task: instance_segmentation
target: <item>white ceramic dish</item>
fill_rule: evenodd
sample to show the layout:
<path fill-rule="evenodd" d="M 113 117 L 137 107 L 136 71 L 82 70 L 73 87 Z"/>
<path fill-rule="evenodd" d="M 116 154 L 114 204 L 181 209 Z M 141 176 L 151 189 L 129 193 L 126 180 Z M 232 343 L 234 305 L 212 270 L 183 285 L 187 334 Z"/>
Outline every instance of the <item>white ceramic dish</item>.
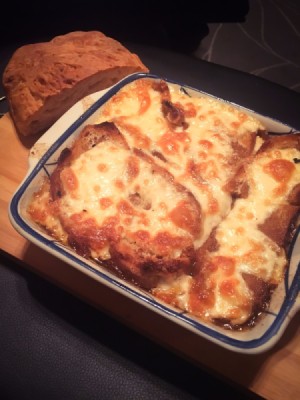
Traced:
<path fill-rule="evenodd" d="M 62 149 L 71 142 L 84 125 L 95 122 L 97 118 L 97 112 L 102 105 L 123 86 L 137 79 L 148 77 L 154 79 L 159 78 L 150 74 L 134 74 L 127 77 L 111 88 L 91 95 L 78 102 L 53 125 L 37 142 L 33 147 L 30 152 L 28 173 L 12 198 L 9 207 L 9 216 L 12 224 L 17 231 L 30 241 L 52 254 L 70 264 L 70 268 L 75 268 L 127 296 L 173 321 L 203 337 L 228 349 L 244 353 L 258 353 L 268 350 L 278 341 L 291 319 L 300 308 L 300 229 L 298 228 L 290 250 L 290 264 L 284 280 L 274 293 L 269 309 L 254 328 L 246 332 L 228 331 L 216 326 L 207 324 L 179 310 L 163 304 L 148 293 L 116 277 L 97 265 L 79 256 L 73 251 L 56 242 L 29 219 L 25 212 L 29 200 L 32 194 L 37 188 L 42 176 L 51 172 Z M 247 110 L 263 121 L 269 131 L 274 132 L 284 132 L 293 134 L 293 128 L 283 124 L 278 121 L 256 113 L 252 110 Z M 200 91 L 172 81 L 191 93 Z M 200 94 L 211 96 L 205 92 Z"/>

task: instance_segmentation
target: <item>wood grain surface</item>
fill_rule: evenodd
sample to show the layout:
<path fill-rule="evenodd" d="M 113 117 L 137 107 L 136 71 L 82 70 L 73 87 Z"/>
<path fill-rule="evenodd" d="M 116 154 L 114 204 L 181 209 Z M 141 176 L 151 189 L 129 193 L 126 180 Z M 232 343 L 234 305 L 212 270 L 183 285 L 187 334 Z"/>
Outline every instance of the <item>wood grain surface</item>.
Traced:
<path fill-rule="evenodd" d="M 245 387 L 265 398 L 271 400 L 300 399 L 300 312 L 293 318 L 279 342 L 270 351 L 257 355 L 245 355 L 227 350 L 206 340 L 162 317 L 154 312 L 114 291 L 45 252 L 29 242 L 17 233 L 11 225 L 8 218 L 8 206 L 10 199 L 27 172 L 29 149 L 39 137 L 21 138 L 16 132 L 10 116 L 6 114 L 0 121 L 0 249 L 12 256 L 19 262 L 20 268 L 28 268 L 92 305 L 109 314 L 161 345 L 187 359 L 198 366 Z"/>

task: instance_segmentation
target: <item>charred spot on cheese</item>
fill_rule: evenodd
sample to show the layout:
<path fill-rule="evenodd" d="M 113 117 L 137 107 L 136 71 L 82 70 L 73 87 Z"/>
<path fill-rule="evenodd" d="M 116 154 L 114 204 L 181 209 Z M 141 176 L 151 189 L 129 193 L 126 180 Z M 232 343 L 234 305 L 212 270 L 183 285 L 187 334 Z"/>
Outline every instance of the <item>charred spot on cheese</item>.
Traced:
<path fill-rule="evenodd" d="M 156 150 L 152 151 L 151 154 L 155 157 L 156 157 L 162 161 L 165 162 L 167 161 L 163 154 L 160 152 Z"/>
<path fill-rule="evenodd" d="M 123 87 L 98 110 L 95 124 L 86 125 L 70 146 L 61 152 L 51 176 L 47 177 L 33 196 L 27 211 L 31 218 L 57 240 L 67 245 L 82 256 L 94 261 L 119 277 L 147 290 L 158 299 L 191 314 L 198 319 L 230 329 L 241 330 L 251 328 L 267 310 L 273 293 L 282 281 L 288 262 L 288 248 L 296 230 L 300 206 L 300 133 L 271 135 L 259 120 L 236 107 L 199 93 L 195 96 L 166 81 L 143 78 Z"/>
<path fill-rule="evenodd" d="M 162 100 L 162 112 L 164 116 L 170 124 L 176 126 L 181 127 L 185 130 L 188 126 L 188 125 L 184 118 L 184 114 L 183 110 L 179 107 L 175 105 L 170 101 L 166 100 Z"/>
<path fill-rule="evenodd" d="M 152 205 L 150 199 L 147 199 L 147 197 L 142 197 L 142 195 L 140 193 L 136 192 L 134 193 L 130 193 L 128 197 L 130 202 L 136 207 L 140 207 L 145 210 L 150 210 Z"/>
<path fill-rule="evenodd" d="M 63 162 L 71 156 L 71 150 L 68 148 L 64 148 L 60 154 L 58 159 L 57 162 L 59 164 L 63 163 Z"/>

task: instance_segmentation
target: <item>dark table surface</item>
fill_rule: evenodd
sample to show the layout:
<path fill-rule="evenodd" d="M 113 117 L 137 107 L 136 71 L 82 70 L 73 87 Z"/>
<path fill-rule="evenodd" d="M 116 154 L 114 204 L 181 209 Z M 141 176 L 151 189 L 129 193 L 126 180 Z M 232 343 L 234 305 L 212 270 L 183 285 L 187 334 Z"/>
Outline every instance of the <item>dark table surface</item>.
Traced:
<path fill-rule="evenodd" d="M 121 324 L 115 320 L 18 265 L 13 259 L 0 252 L 0 398 L 7 399 L 149 399 L 255 399 L 260 397 L 210 372 L 205 371 L 163 348 Z M 300 94 L 247 74 L 198 60 L 192 57 L 166 50 L 129 43 L 126 43 L 127 47 L 138 53 L 151 72 L 182 82 L 280 120 L 299 129 L 300 125 Z M 1 74 L 15 46 L 11 44 L 0 49 L 1 65 Z M 4 101 L 1 105 L 3 112 L 7 111 L 7 105 Z"/>
<path fill-rule="evenodd" d="M 144 400 L 162 399 L 166 400 L 197 399 L 260 399 L 260 397 L 222 378 L 197 367 L 128 328 L 118 322 L 25 269 L 21 268 L 5 255 L 1 254 L 0 261 L 0 399 L 58 400 L 63 399 L 139 399 Z"/>

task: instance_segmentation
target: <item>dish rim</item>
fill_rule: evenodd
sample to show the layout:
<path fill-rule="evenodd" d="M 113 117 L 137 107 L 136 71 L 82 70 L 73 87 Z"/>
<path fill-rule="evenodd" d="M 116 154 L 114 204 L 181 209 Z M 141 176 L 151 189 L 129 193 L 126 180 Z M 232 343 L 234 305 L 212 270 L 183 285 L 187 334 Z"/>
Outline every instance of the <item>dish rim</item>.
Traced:
<path fill-rule="evenodd" d="M 22 235 L 30 241 L 76 268 L 89 275 L 106 285 L 130 297 L 149 308 L 189 329 L 203 337 L 230 350 L 246 353 L 259 353 L 267 350 L 274 345 L 283 333 L 290 319 L 300 308 L 300 302 L 297 304 L 297 297 L 300 291 L 300 261 L 296 262 L 295 273 L 291 281 L 287 270 L 284 279 L 285 291 L 286 295 L 274 320 L 261 336 L 255 339 L 247 340 L 240 340 L 227 335 L 229 331 L 208 326 L 205 322 L 188 315 L 187 313 L 164 304 L 148 293 L 141 290 L 133 285 L 114 276 L 107 271 L 102 271 L 92 266 L 90 262 L 77 255 L 74 251 L 63 246 L 53 239 L 49 239 L 27 223 L 19 210 L 21 200 L 33 180 L 41 170 L 45 168 L 47 161 L 63 144 L 78 129 L 108 100 L 119 90 L 135 80 L 143 78 L 162 79 L 169 83 L 178 85 L 186 89 L 195 91 L 233 105 L 287 127 L 293 129 L 287 125 L 270 117 L 263 115 L 258 112 L 190 86 L 168 78 L 149 73 L 136 73 L 128 76 L 103 92 L 97 100 L 74 120 L 58 137 L 54 138 L 48 149 L 35 165 L 30 167 L 27 174 L 15 192 L 9 204 L 9 218 L 14 228 Z M 294 235 L 290 250 L 290 256 L 300 238 L 300 225 Z M 47 134 L 48 130 L 38 141 L 38 142 Z M 65 113 L 60 119 L 65 118 Z"/>

